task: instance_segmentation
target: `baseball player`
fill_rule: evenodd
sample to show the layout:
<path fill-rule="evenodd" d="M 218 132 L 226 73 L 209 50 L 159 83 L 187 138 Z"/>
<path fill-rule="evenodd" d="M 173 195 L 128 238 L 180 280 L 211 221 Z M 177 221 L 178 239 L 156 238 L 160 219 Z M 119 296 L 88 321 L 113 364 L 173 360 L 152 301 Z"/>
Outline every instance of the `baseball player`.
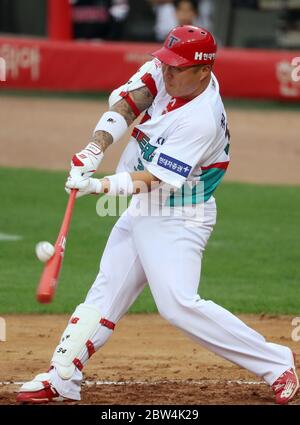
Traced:
<path fill-rule="evenodd" d="M 109 99 L 109 110 L 103 114 L 95 128 L 92 141 L 72 158 L 70 173 L 66 183 L 66 190 L 78 189 L 77 195 L 105 193 L 110 196 L 133 195 L 129 207 L 121 216 L 112 230 L 100 262 L 100 270 L 83 303 L 77 306 L 54 352 L 48 372 L 40 374 L 20 388 L 17 398 L 19 402 L 40 403 L 57 400 L 80 400 L 82 369 L 92 355 L 108 340 L 116 325 L 148 283 L 161 316 L 203 346 L 222 357 L 250 371 L 265 380 L 274 390 L 276 403 L 284 404 L 293 399 L 299 387 L 292 350 L 288 347 L 269 342 L 229 312 L 212 301 L 203 299 L 197 294 L 200 277 L 202 255 L 216 221 L 216 204 L 213 194 L 223 177 L 229 164 L 229 133 L 226 114 L 219 92 L 219 84 L 212 70 L 217 48 L 214 38 L 207 30 L 193 26 L 182 26 L 172 29 L 162 47 L 153 53 L 154 59 L 144 64 L 127 83 L 112 92 Z M 99 165 L 108 146 L 118 141 L 133 121 L 141 114 L 141 120 L 134 128 L 129 142 L 122 155 L 115 174 L 99 179 L 91 177 Z"/>

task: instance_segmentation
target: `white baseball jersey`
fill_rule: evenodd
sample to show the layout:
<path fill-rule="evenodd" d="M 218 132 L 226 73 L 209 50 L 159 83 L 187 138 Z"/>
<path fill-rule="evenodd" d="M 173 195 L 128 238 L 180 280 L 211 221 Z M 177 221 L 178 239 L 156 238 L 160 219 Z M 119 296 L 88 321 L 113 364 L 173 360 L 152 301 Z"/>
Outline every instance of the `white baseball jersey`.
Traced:
<path fill-rule="evenodd" d="M 219 86 L 216 78 L 213 74 L 209 85 L 205 91 L 191 101 L 180 98 L 173 98 L 167 94 L 163 80 L 161 62 L 155 58 L 152 62 L 147 62 L 129 82 L 115 91 L 114 94 L 130 90 L 146 85 L 154 96 L 153 103 L 145 113 L 140 123 L 134 129 L 128 145 L 122 155 L 116 172 L 126 171 L 131 172 L 146 169 L 162 181 L 176 188 L 175 192 L 170 194 L 169 190 L 165 191 L 166 195 L 160 198 L 163 203 L 170 206 L 196 204 L 209 199 L 225 174 L 229 161 L 229 142 L 226 113 L 219 92 Z M 146 195 L 140 194 L 134 196 L 143 199 Z"/>
<path fill-rule="evenodd" d="M 155 96 L 153 103 L 144 116 L 141 123 L 135 127 L 131 140 L 121 158 L 118 171 L 148 170 L 168 185 L 176 188 L 176 193 L 163 197 L 161 207 L 167 203 L 172 207 L 171 211 L 177 212 L 182 201 L 190 203 L 183 215 L 170 218 L 163 215 L 143 214 L 133 215 L 132 202 L 116 223 L 107 242 L 100 264 L 100 270 L 85 300 L 86 307 L 96 307 L 101 317 L 110 322 L 117 323 L 136 299 L 148 282 L 153 298 L 162 317 L 209 350 L 263 378 L 270 385 L 284 372 L 294 366 L 292 351 L 287 347 L 268 342 L 257 332 L 253 330 L 225 309 L 211 301 L 200 298 L 197 292 L 200 278 L 202 256 L 216 221 L 216 205 L 212 194 L 222 178 L 228 165 L 228 135 L 225 111 L 219 95 L 218 84 L 213 75 L 206 90 L 190 102 L 171 98 L 165 91 L 159 61 L 154 61 L 142 67 L 139 74 L 120 89 L 124 91 L 146 84 Z M 49 373 L 49 379 L 60 395 L 80 401 L 80 388 L 83 375 L 78 366 L 70 379 L 63 379 L 55 366 Z M 112 333 L 112 329 L 102 325 L 98 323 L 95 332 L 82 334 L 87 340 L 76 360 L 84 366 L 91 354 L 91 347 L 96 350 L 103 346 Z M 143 201 L 149 194 L 152 204 L 152 192 L 134 195 L 131 201 L 144 205 Z M 203 217 L 193 217 L 187 213 L 200 209 L 206 210 Z M 113 93 L 110 99 L 118 99 L 121 90 Z M 203 197 L 197 198 L 198 188 L 203 187 Z M 189 181 L 202 183 L 193 187 L 189 186 Z M 195 204 L 201 208 L 194 208 Z"/>

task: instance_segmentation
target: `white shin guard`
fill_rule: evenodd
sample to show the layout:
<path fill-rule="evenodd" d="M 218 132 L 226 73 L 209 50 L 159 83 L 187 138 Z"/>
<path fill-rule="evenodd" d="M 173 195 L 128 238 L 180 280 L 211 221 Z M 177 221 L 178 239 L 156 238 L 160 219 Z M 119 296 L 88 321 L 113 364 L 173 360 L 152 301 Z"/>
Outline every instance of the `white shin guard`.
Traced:
<path fill-rule="evenodd" d="M 96 307 L 92 305 L 81 304 L 78 305 L 69 322 L 63 334 L 60 342 L 55 350 L 51 361 L 51 365 L 55 366 L 59 374 L 62 379 L 70 379 L 77 367 L 81 370 L 83 366 L 80 360 L 82 357 L 86 349 L 89 351 L 94 352 L 94 348 L 90 339 L 96 332 L 101 321 L 101 317 L 100 313 Z"/>

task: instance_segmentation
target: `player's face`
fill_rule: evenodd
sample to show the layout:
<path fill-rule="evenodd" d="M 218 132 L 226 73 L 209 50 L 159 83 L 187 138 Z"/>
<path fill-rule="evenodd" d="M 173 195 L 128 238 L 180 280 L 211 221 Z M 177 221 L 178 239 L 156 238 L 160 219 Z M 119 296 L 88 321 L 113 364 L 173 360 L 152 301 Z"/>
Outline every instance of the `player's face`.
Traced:
<path fill-rule="evenodd" d="M 199 66 L 183 67 L 179 67 L 171 66 L 166 64 L 162 64 L 163 77 L 167 93 L 173 97 L 181 97 L 183 98 L 192 99 L 200 94 L 203 88 L 204 83 L 210 76 L 211 67 L 209 65 Z"/>

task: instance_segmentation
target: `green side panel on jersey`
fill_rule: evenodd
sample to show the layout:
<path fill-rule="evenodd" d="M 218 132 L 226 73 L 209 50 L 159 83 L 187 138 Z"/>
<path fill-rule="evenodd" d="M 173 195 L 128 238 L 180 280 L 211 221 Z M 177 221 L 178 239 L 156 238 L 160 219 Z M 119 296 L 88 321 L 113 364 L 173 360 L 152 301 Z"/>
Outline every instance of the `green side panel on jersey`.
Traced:
<path fill-rule="evenodd" d="M 134 166 L 134 170 L 137 171 L 143 171 L 145 168 L 140 158 L 138 158 L 138 165 L 136 166 Z"/>
<path fill-rule="evenodd" d="M 186 183 L 179 189 L 172 194 L 170 196 L 166 201 L 166 205 L 171 207 L 189 205 L 193 205 L 198 204 L 203 202 L 203 195 L 204 187 L 203 183 L 199 181 L 199 182 L 193 186 L 188 183 Z"/>
<path fill-rule="evenodd" d="M 204 202 L 205 202 L 210 198 L 217 187 L 221 181 L 225 174 L 226 170 L 218 168 L 211 168 L 211 169 L 203 171 L 201 177 L 201 181 L 205 182 L 204 183 Z"/>
<path fill-rule="evenodd" d="M 184 184 L 181 189 L 179 189 L 172 194 L 166 201 L 166 205 L 171 207 L 189 205 L 193 205 L 208 201 L 217 187 L 221 181 L 224 175 L 226 170 L 217 168 L 212 168 L 207 170 L 203 171 L 199 179 L 199 183 L 192 186 L 188 183 Z"/>
<path fill-rule="evenodd" d="M 154 155 L 155 150 L 159 147 L 155 146 L 154 146 L 150 144 L 151 143 L 144 141 L 139 142 L 139 144 L 141 151 L 142 158 L 149 162 L 152 162 Z"/>
<path fill-rule="evenodd" d="M 143 157 L 146 161 L 151 162 L 153 158 L 155 150 L 158 148 L 154 146 L 152 146 L 149 142 L 145 147 L 143 151 Z"/>

